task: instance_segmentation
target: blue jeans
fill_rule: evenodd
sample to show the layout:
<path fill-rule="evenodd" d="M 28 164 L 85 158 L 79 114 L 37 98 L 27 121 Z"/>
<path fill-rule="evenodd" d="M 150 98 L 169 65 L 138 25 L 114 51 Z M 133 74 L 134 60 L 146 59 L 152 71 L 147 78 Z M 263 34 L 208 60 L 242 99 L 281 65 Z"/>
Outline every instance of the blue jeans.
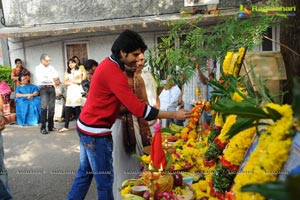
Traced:
<path fill-rule="evenodd" d="M 12 194 L 11 196 L 10 190 L 8 186 L 8 176 L 6 168 L 5 170 L 4 161 L 4 155 L 3 142 L 3 138 L 0 130 L 0 200 L 8 200 L 12 199 Z"/>
<path fill-rule="evenodd" d="M 80 140 L 80 162 L 78 170 L 67 198 L 69 200 L 83 200 L 87 193 L 91 183 L 93 177 L 95 177 L 97 187 L 98 195 L 98 200 L 113 200 L 113 183 L 114 179 L 112 158 L 113 144 L 112 136 L 111 135 L 103 137 L 94 137 L 82 134 L 77 128 L 77 130 Z"/>

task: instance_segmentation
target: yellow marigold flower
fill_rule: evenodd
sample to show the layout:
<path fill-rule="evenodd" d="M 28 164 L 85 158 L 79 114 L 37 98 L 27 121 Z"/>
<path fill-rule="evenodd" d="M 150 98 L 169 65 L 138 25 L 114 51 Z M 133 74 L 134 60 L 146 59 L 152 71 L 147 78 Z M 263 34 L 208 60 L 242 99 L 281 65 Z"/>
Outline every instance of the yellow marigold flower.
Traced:
<path fill-rule="evenodd" d="M 232 96 L 231 99 L 236 102 L 242 102 L 244 99 L 243 98 L 239 93 L 235 92 Z"/>
<path fill-rule="evenodd" d="M 219 127 L 222 127 L 224 123 L 223 120 L 222 114 L 221 113 L 217 113 L 215 119 L 214 124 Z"/>
<path fill-rule="evenodd" d="M 245 49 L 246 48 L 243 47 L 239 48 L 239 53 L 238 51 L 239 56 L 237 60 L 237 64 L 241 64 L 242 59 L 245 53 Z"/>
<path fill-rule="evenodd" d="M 131 186 L 129 186 L 125 187 L 125 188 L 121 190 L 121 197 L 124 197 L 126 195 L 124 194 L 129 194 L 131 191 Z"/>
<path fill-rule="evenodd" d="M 233 54 L 233 52 L 227 52 L 227 53 L 223 62 L 223 67 L 222 65 L 223 69 L 223 72 L 226 74 L 228 74 L 230 66 L 231 61 Z"/>
<path fill-rule="evenodd" d="M 200 93 L 200 89 L 198 87 L 195 89 L 195 92 L 198 96 Z"/>
<path fill-rule="evenodd" d="M 234 180 L 235 184 L 233 188 L 233 192 L 235 193 L 237 199 L 262 199 L 260 195 L 256 194 L 248 193 L 241 193 L 240 190 L 241 187 L 247 184 L 256 183 L 263 183 L 276 180 L 279 172 L 282 168 L 283 165 L 288 158 L 290 147 L 292 143 L 292 138 L 288 136 L 289 131 L 292 127 L 292 113 L 291 106 L 287 105 L 281 106 L 277 104 L 269 103 L 267 106 L 279 112 L 282 116 L 282 118 L 276 121 L 267 128 L 267 133 L 262 133 L 258 141 L 258 143 L 255 149 L 251 154 L 248 161 L 245 166 L 243 171 L 248 172 L 252 172 L 251 176 L 246 176 L 245 174 L 241 173 L 236 176 Z M 264 110 L 267 112 L 267 109 Z"/>
<path fill-rule="evenodd" d="M 207 182 L 204 180 L 199 180 L 201 181 L 196 182 L 198 183 L 192 184 L 192 187 L 196 192 L 197 190 L 206 191 L 209 186 Z"/>
<path fill-rule="evenodd" d="M 228 69 L 228 74 L 234 74 L 234 70 L 237 64 L 237 61 L 236 63 L 238 56 L 238 54 L 234 53 L 232 56 L 230 63 L 229 70 Z"/>
<path fill-rule="evenodd" d="M 197 138 L 197 134 L 195 130 L 193 130 L 189 132 L 188 139 L 193 139 L 193 140 Z"/>
<path fill-rule="evenodd" d="M 252 140 L 256 132 L 256 128 L 254 127 L 242 131 L 237 134 L 231 139 L 223 153 L 224 153 L 224 158 L 232 164 L 239 165 L 240 165 L 243 160 L 246 153 L 252 142 Z"/>
<path fill-rule="evenodd" d="M 181 131 L 181 133 L 188 133 L 189 131 L 190 130 L 186 127 L 184 127 Z"/>
<path fill-rule="evenodd" d="M 142 155 L 140 158 L 143 163 L 149 164 L 151 159 L 150 156 L 151 155 Z"/>
<path fill-rule="evenodd" d="M 228 138 L 227 133 L 231 127 L 236 121 L 237 116 L 235 115 L 231 115 L 227 116 L 226 120 L 219 136 L 218 137 L 222 143 L 226 142 L 227 138 Z"/>

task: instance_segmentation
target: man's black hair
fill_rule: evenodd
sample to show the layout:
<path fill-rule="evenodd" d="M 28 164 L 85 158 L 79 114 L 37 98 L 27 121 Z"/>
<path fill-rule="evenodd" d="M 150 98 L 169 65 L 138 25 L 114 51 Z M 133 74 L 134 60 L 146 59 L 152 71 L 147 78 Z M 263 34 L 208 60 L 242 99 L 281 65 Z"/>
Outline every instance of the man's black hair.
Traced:
<path fill-rule="evenodd" d="M 98 66 L 98 62 L 96 62 L 96 61 L 92 59 L 87 59 L 89 60 L 85 61 L 84 66 L 85 70 L 87 71 L 91 70 L 95 65 L 97 67 Z"/>
<path fill-rule="evenodd" d="M 22 60 L 18 58 L 16 60 L 15 58 L 15 63 L 16 65 L 18 61 L 22 62 Z"/>
<path fill-rule="evenodd" d="M 141 48 L 141 51 L 144 52 L 147 50 L 147 46 L 141 36 L 137 33 L 133 31 L 129 30 L 125 30 L 120 34 L 113 44 L 111 50 L 113 55 L 114 55 L 118 58 L 122 57 L 120 55 L 121 50 L 126 53 L 129 53 Z"/>

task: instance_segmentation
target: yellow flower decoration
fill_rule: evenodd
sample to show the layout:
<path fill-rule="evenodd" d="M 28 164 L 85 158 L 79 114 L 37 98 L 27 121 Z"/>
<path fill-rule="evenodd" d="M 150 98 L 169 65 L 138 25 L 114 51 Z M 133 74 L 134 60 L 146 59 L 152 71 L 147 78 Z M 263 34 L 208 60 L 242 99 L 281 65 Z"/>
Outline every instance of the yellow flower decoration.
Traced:
<path fill-rule="evenodd" d="M 227 53 L 223 62 L 223 70 L 224 74 L 228 74 L 230 67 L 231 60 L 233 55 L 233 52 L 227 52 Z"/>
<path fill-rule="evenodd" d="M 240 173 L 235 177 L 233 190 L 236 199 L 254 199 L 265 199 L 257 193 L 253 193 L 249 192 L 244 193 L 240 192 L 240 188 L 246 184 L 259 183 L 263 183 L 276 180 L 278 173 L 281 170 L 284 163 L 288 158 L 290 147 L 292 143 L 292 139 L 289 135 L 289 132 L 292 127 L 293 116 L 292 109 L 290 105 L 285 105 L 281 106 L 273 103 L 270 103 L 265 106 L 272 108 L 281 114 L 282 118 L 276 121 L 267 128 L 267 132 L 261 134 L 257 145 L 255 149 L 251 154 L 247 163 L 246 163 L 242 173 Z M 264 112 L 267 112 L 266 108 Z"/>
<path fill-rule="evenodd" d="M 242 131 L 235 135 L 230 141 L 223 153 L 224 153 L 224 157 L 226 161 L 230 162 L 232 164 L 236 165 L 240 165 L 244 159 L 245 155 L 247 151 L 251 145 L 253 140 L 253 138 L 256 132 L 256 128 L 254 127 Z"/>
<path fill-rule="evenodd" d="M 223 143 L 225 143 L 226 142 L 228 137 L 227 134 L 227 133 L 230 129 L 233 124 L 235 124 L 237 116 L 235 115 L 231 115 L 227 116 L 225 123 L 223 127 L 219 136 L 217 136 L 219 140 Z"/>

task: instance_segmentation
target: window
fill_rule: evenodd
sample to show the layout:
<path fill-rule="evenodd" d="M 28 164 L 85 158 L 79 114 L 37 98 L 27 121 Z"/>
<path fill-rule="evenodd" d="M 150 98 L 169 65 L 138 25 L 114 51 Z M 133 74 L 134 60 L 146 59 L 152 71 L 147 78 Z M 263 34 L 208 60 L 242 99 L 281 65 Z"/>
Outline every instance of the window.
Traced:
<path fill-rule="evenodd" d="M 254 51 L 280 51 L 280 45 L 274 42 L 269 40 L 270 39 L 263 38 L 262 40 L 262 44 L 258 46 L 255 47 Z M 275 41 L 280 42 L 280 26 L 274 26 L 276 27 L 272 27 L 268 28 L 268 29 L 265 35 L 269 38 L 270 38 Z"/>

